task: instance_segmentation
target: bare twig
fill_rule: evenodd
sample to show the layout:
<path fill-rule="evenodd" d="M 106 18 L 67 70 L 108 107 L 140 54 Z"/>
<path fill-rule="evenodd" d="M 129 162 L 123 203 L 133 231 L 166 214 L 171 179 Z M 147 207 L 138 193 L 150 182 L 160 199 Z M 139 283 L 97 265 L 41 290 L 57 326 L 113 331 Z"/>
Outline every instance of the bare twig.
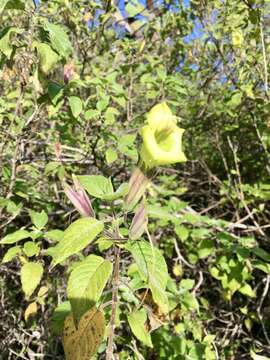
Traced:
<path fill-rule="evenodd" d="M 199 274 L 199 278 L 198 282 L 192 291 L 192 293 L 194 296 L 202 284 L 203 282 L 203 273 L 200 269 Z"/>
<path fill-rule="evenodd" d="M 266 280 L 264 290 L 262 295 L 260 301 L 259 305 L 257 309 L 258 316 L 262 326 L 263 331 L 265 338 L 267 341 L 268 345 L 270 345 L 270 340 L 266 330 L 265 325 L 263 320 L 263 316 L 261 312 L 261 310 L 262 306 L 267 294 L 268 294 L 270 282 L 270 276 L 269 273 L 266 277 Z"/>
<path fill-rule="evenodd" d="M 174 237 L 174 244 L 175 248 L 178 258 L 179 261 L 182 262 L 188 267 L 192 269 L 193 269 L 196 267 L 192 265 L 186 260 L 185 259 L 182 255 L 178 246 L 177 240 Z"/>
<path fill-rule="evenodd" d="M 268 99 L 268 74 L 267 63 L 265 47 L 264 35 L 263 28 L 262 20 L 260 20 L 260 32 L 262 47 L 263 56 L 264 68 L 264 82 L 265 92 Z"/>
<path fill-rule="evenodd" d="M 236 172 L 238 180 L 238 185 L 237 187 L 237 183 L 235 188 L 238 194 L 239 198 L 239 199 L 242 203 L 247 213 L 252 220 L 257 229 L 257 230 L 261 235 L 265 236 L 265 234 L 258 223 L 257 222 L 253 214 L 249 208 L 245 200 L 244 194 L 242 188 L 242 184 L 241 175 L 238 162 L 237 154 L 237 150 L 233 145 L 229 136 L 227 137 L 228 143 L 232 151 L 234 159 L 235 167 Z"/>

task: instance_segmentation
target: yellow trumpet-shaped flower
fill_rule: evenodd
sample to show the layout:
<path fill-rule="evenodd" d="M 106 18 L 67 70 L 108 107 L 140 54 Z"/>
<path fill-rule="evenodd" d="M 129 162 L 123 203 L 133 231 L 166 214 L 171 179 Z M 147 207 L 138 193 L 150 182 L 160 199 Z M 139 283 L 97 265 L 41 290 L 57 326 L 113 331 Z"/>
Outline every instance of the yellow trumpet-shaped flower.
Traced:
<path fill-rule="evenodd" d="M 147 117 L 147 124 L 142 128 L 141 133 L 143 139 L 143 143 L 140 154 L 143 161 L 147 169 L 150 169 L 156 166 L 173 164 L 186 161 L 186 157 L 182 150 L 182 136 L 185 130 L 176 126 L 176 118 L 172 113 L 166 103 L 161 103 L 152 108 Z"/>

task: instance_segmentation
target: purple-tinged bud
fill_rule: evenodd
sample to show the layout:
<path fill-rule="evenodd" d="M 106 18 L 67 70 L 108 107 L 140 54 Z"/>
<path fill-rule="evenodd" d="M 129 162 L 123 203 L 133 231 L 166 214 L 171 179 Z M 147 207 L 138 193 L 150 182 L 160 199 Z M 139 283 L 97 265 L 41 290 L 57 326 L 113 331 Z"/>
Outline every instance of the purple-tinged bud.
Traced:
<path fill-rule="evenodd" d="M 138 208 L 133 218 L 129 231 L 129 238 L 132 240 L 136 240 L 142 236 L 147 227 L 148 221 L 147 212 L 144 203 L 142 202 L 140 206 Z"/>
<path fill-rule="evenodd" d="M 74 69 L 74 65 L 73 63 L 69 63 L 64 65 L 64 81 L 66 85 L 70 80 L 74 79 L 73 78 L 75 73 Z"/>
<path fill-rule="evenodd" d="M 87 194 L 75 176 L 73 176 L 74 187 L 72 187 L 67 184 L 65 184 L 64 189 L 64 191 L 66 195 L 80 214 L 85 217 L 95 217 L 95 214 L 91 204 L 91 202 Z"/>
<path fill-rule="evenodd" d="M 149 179 L 139 168 L 135 168 L 135 169 L 132 174 L 129 183 L 129 191 L 125 199 L 125 206 L 126 210 L 132 210 L 136 205 L 139 201 L 145 192 L 148 184 L 149 184 Z"/>

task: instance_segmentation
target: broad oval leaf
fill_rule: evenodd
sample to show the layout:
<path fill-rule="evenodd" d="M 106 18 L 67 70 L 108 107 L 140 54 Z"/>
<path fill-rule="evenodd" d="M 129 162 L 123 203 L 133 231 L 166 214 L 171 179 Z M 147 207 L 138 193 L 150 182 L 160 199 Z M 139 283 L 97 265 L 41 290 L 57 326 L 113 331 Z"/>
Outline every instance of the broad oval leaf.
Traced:
<path fill-rule="evenodd" d="M 2 260 L 2 263 L 5 263 L 11 261 L 14 257 L 20 253 L 21 253 L 21 247 L 19 246 L 14 246 L 10 248 L 9 248 L 7 252 L 5 254 Z"/>
<path fill-rule="evenodd" d="M 93 241 L 96 237 L 103 229 L 104 226 L 102 222 L 96 219 L 85 217 L 77 220 L 68 227 L 64 232 L 63 238 L 56 246 L 51 248 L 47 250 L 47 254 L 53 257 L 52 265 L 54 266 L 58 264 L 68 258 L 68 257 L 77 253 L 83 249 Z"/>
<path fill-rule="evenodd" d="M 107 260 L 95 255 L 90 255 L 78 264 L 76 265 L 75 269 L 71 272 L 68 283 L 67 292 L 72 308 L 73 316 L 74 314 L 75 319 L 79 319 L 86 311 L 98 301 L 107 282 L 112 272 L 112 264 Z"/>
<path fill-rule="evenodd" d="M 12 244 L 24 239 L 28 238 L 31 236 L 29 232 L 25 230 L 18 230 L 5 236 L 0 242 L 2 244 Z"/>
<path fill-rule="evenodd" d="M 32 241 L 27 241 L 24 245 L 23 250 L 25 254 L 27 257 L 31 257 L 38 254 L 40 250 L 39 245 Z"/>
<path fill-rule="evenodd" d="M 140 310 L 132 312 L 133 313 L 128 314 L 128 322 L 132 331 L 136 338 L 146 345 L 150 347 L 153 347 L 150 334 L 149 333 L 146 328 L 146 324 L 147 316 L 145 309 L 140 309 Z"/>
<path fill-rule="evenodd" d="M 48 32 L 51 44 L 54 50 L 58 52 L 61 56 L 65 58 L 69 56 L 69 55 L 72 51 L 72 46 L 69 40 L 69 38 L 64 29 L 59 25 L 53 24 L 47 21 L 44 25 L 44 30 Z"/>
<path fill-rule="evenodd" d="M 40 68 L 43 73 L 47 75 L 54 67 L 60 59 L 56 52 L 52 50 L 52 49 L 48 44 L 44 43 L 37 43 L 36 46 L 40 60 Z"/>
<path fill-rule="evenodd" d="M 162 312 L 167 313 L 169 309 L 168 300 L 167 296 L 165 291 L 168 279 L 168 271 L 166 263 L 164 258 L 159 249 L 155 247 L 151 247 L 149 243 L 145 241 L 136 241 L 134 242 L 130 242 L 126 245 L 126 249 L 130 251 L 138 267 L 139 274 L 142 278 L 148 285 L 152 293 L 153 299 L 159 306 Z"/>
<path fill-rule="evenodd" d="M 106 196 L 110 195 L 114 192 L 112 184 L 110 179 L 107 179 L 106 177 L 99 175 L 80 175 L 82 176 L 78 176 L 79 181 L 89 194 L 97 198 L 105 199 L 107 197 Z"/>
<path fill-rule="evenodd" d="M 118 189 L 114 192 L 113 186 L 110 179 L 100 175 L 81 175 L 83 176 L 78 176 L 79 181 L 89 194 L 97 198 L 104 199 L 102 200 L 112 201 L 122 197 L 126 195 L 128 191 L 128 184 L 126 183 L 121 184 Z"/>
<path fill-rule="evenodd" d="M 83 104 L 80 98 L 76 96 L 70 96 L 68 99 L 72 114 L 75 117 L 73 118 L 77 118 L 80 114 L 81 113 L 83 108 Z"/>
<path fill-rule="evenodd" d="M 43 272 L 43 268 L 41 264 L 36 262 L 27 262 L 22 266 L 21 271 L 21 278 L 22 288 L 26 296 L 26 298 L 29 298 L 35 290 L 38 285 L 39 284 L 42 277 Z"/>
<path fill-rule="evenodd" d="M 38 212 L 31 210 L 29 212 L 31 219 L 32 222 L 38 230 L 40 230 L 44 228 L 48 221 L 48 217 L 47 213 L 43 210 L 40 212 Z"/>
<path fill-rule="evenodd" d="M 64 325 L 63 339 L 63 343 L 66 357 L 66 360 L 75 360 L 90 359 L 94 355 L 97 350 L 103 339 L 104 334 L 105 330 L 105 320 L 103 312 L 94 307 L 87 312 L 81 318 L 77 327 L 76 326 L 72 312 L 68 317 L 66 317 Z"/>

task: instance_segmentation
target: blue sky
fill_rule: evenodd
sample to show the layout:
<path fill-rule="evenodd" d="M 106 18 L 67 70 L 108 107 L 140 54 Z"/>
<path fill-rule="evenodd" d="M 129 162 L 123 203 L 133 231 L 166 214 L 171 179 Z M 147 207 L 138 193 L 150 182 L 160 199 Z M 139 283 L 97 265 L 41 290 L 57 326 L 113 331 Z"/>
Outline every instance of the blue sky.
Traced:
<path fill-rule="evenodd" d="M 201 37 L 203 34 L 203 29 L 202 25 L 198 19 L 194 19 L 194 27 L 191 33 L 184 38 L 184 42 L 189 42 Z M 129 16 L 128 15 L 125 10 L 125 0 L 119 0 L 118 3 L 119 8 L 124 16 L 125 17 Z M 183 2 L 184 8 L 188 8 L 190 4 L 190 0 L 183 0 Z M 146 0 L 138 0 L 139 3 L 145 6 L 146 6 Z M 39 4 L 40 6 L 41 0 L 34 0 L 35 3 L 38 8 Z M 158 5 L 164 2 L 161 0 L 159 0 L 154 2 Z M 128 0 L 132 3 L 134 1 L 130 0 Z M 134 2 L 135 5 L 136 4 L 136 0 Z"/>
<path fill-rule="evenodd" d="M 199 20 L 200 19 L 195 19 L 194 22 L 194 27 L 191 33 L 184 38 L 185 43 L 186 42 L 190 42 L 201 37 L 203 34 L 203 27 Z M 118 3 L 119 8 L 121 11 L 124 17 L 128 17 L 128 15 L 125 10 L 125 0 L 119 0 Z M 186 10 L 190 5 L 190 0 L 183 0 L 183 5 Z M 139 3 L 145 6 L 146 6 L 146 0 L 138 0 Z M 163 3 L 165 1 L 160 0 L 154 2 L 158 5 Z M 136 0 L 135 1 L 129 0 L 131 3 L 136 4 Z M 172 10 L 173 12 L 173 7 Z"/>

